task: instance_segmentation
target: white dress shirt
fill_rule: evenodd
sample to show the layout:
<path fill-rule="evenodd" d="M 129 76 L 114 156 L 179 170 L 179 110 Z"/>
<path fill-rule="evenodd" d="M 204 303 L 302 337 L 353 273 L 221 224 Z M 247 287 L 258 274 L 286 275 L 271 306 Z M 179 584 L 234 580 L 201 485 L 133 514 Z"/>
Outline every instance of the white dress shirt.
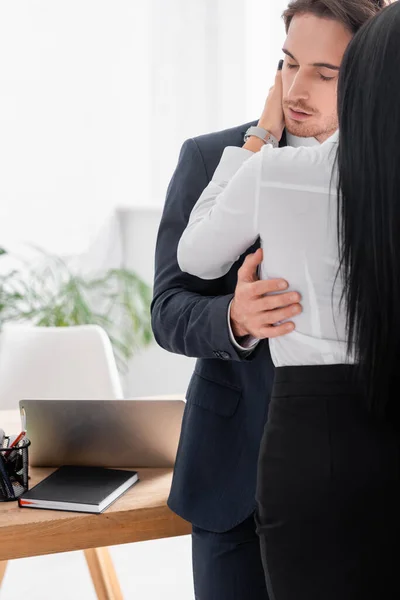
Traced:
<path fill-rule="evenodd" d="M 302 297 L 303 312 L 293 318 L 295 330 L 287 335 L 269 340 L 272 358 L 275 366 L 331 364 L 353 362 L 353 358 L 347 356 L 345 313 L 340 302 L 343 288 L 341 278 L 337 277 L 338 267 L 337 214 L 337 175 L 335 164 L 338 136 L 337 132 L 322 145 L 317 145 L 274 149 L 269 145 L 264 146 L 260 152 L 255 154 L 245 149 L 232 147 L 226 148 L 212 180 L 193 209 L 188 225 L 183 234 L 178 247 L 178 263 L 183 271 L 205 279 L 218 278 L 226 274 L 237 259 L 260 237 L 264 253 L 264 260 L 261 269 L 261 278 L 284 278 L 289 282 L 290 290 L 298 291 Z"/>

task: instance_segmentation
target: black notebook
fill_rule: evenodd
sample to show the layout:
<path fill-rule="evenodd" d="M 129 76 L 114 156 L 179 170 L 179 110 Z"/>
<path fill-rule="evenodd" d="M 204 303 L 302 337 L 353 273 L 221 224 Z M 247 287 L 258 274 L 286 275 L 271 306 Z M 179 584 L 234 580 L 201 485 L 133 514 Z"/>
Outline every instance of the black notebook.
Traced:
<path fill-rule="evenodd" d="M 138 475 L 136 471 L 121 470 L 97 467 L 85 467 L 63 466 L 24 494 L 19 499 L 20 507 L 36 508 L 94 513 L 101 513 L 134 484 L 138 481 Z"/>

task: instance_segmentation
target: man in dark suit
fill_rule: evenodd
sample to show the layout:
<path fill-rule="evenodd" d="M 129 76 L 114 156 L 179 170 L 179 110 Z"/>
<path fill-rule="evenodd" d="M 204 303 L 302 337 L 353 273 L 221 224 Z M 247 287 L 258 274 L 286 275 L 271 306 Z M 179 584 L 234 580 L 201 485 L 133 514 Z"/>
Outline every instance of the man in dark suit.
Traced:
<path fill-rule="evenodd" d="M 257 268 L 263 257 L 256 244 L 243 255 L 227 275 L 218 280 L 204 281 L 181 272 L 177 263 L 177 246 L 194 205 L 209 182 L 226 146 L 243 146 L 245 133 L 257 122 L 186 141 L 181 151 L 178 164 L 169 187 L 157 242 L 152 324 L 157 342 L 168 351 L 198 358 L 187 393 L 187 399 L 169 504 L 170 508 L 193 525 L 192 546 L 196 600 L 268 600 L 254 520 L 256 477 L 259 446 L 267 416 L 273 373 L 267 338 L 283 335 L 291 330 L 290 318 L 300 310 L 300 295 L 282 290 L 288 283 L 281 280 L 257 281 Z M 331 28 L 332 19 L 343 24 L 344 34 L 353 33 L 376 11 L 381 0 L 293 0 L 284 16 L 288 35 L 284 50 L 286 57 L 282 73 L 271 90 L 258 126 L 282 145 L 304 145 L 319 144 L 337 129 L 336 104 L 337 66 L 342 62 L 337 50 L 337 28 Z M 310 36 L 310 14 L 314 19 L 314 30 Z"/>

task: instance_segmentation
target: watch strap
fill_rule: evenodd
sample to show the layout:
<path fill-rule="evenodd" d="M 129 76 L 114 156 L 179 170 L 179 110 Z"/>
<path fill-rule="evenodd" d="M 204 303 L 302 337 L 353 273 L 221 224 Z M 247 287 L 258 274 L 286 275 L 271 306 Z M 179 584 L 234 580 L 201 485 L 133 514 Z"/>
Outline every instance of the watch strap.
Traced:
<path fill-rule="evenodd" d="M 275 148 L 279 147 L 279 142 L 276 137 L 272 135 L 269 131 L 259 126 L 251 126 L 246 132 L 244 138 L 245 143 L 248 139 L 248 138 L 253 136 L 258 138 L 262 140 L 266 144 L 270 144 Z"/>

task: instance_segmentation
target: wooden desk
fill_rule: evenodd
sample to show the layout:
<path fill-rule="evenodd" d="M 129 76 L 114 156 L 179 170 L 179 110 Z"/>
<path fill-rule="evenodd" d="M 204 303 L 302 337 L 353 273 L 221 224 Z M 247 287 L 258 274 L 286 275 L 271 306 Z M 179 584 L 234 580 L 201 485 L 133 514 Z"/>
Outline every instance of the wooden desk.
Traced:
<path fill-rule="evenodd" d="M 170 488 L 172 476 L 172 469 L 138 469 L 140 481 L 136 484 L 103 513 L 99 515 L 37 509 L 19 508 L 17 502 L 0 503 L 0 561 L 24 557 L 63 552 L 81 549 L 86 550 L 86 556 L 92 575 L 100 572 L 97 563 L 109 560 L 108 555 L 97 553 L 102 547 L 189 534 L 192 527 L 169 510 L 166 503 Z M 20 424 L 18 411 L 0 411 L 0 426 L 7 432 L 18 431 Z M 32 468 L 30 472 L 30 488 L 55 470 Z M 105 590 L 102 596 L 98 589 L 107 588 L 107 583 L 98 575 L 101 580 L 96 588 L 99 598 L 119 598 L 118 594 Z M 92 547 L 98 549 L 91 554 Z M 107 566 L 109 572 L 113 569 Z M 109 577 L 114 578 L 113 572 Z"/>
<path fill-rule="evenodd" d="M 166 504 L 171 482 L 172 473 L 171 469 L 139 469 L 140 481 L 136 484 L 103 513 L 99 515 L 19 508 L 16 502 L 0 503 L 0 560 L 10 559 L 127 543 L 190 534 L 191 526 L 171 512 Z M 55 469 L 34 469 L 30 470 L 32 487 Z"/>

